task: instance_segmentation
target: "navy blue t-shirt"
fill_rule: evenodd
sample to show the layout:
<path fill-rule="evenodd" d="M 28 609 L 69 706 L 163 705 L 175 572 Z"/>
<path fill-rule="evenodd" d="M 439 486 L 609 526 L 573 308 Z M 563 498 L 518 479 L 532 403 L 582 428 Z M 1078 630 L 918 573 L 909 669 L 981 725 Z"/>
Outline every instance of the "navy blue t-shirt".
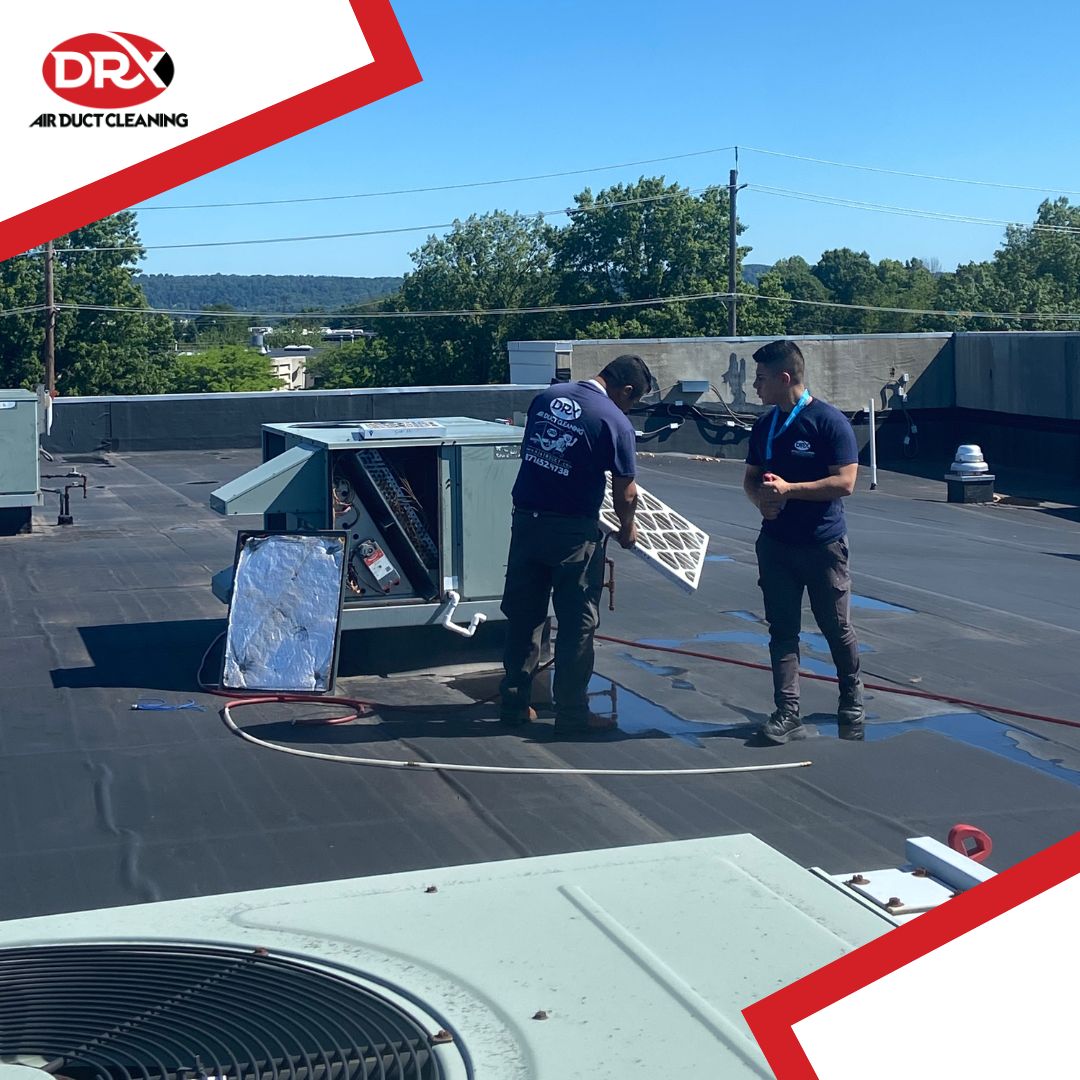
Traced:
<path fill-rule="evenodd" d="M 800 411 L 786 431 L 778 434 L 789 413 L 779 413 L 770 461 L 765 460 L 767 441 L 774 410 L 770 410 L 756 420 L 750 435 L 746 464 L 763 468 L 792 483 L 811 482 L 829 476 L 830 467 L 848 465 L 858 461 L 858 448 L 851 424 L 839 409 L 815 398 Z M 775 520 L 763 520 L 762 532 L 776 540 L 791 544 L 814 544 L 831 543 L 847 533 L 842 499 L 820 502 L 791 498 Z"/>
<path fill-rule="evenodd" d="M 603 500 L 607 471 L 618 477 L 634 477 L 636 470 L 634 429 L 628 419 L 595 382 L 556 383 L 536 396 L 530 405 L 521 452 L 522 461 L 512 494 L 515 507 L 587 517 L 597 516 Z"/>

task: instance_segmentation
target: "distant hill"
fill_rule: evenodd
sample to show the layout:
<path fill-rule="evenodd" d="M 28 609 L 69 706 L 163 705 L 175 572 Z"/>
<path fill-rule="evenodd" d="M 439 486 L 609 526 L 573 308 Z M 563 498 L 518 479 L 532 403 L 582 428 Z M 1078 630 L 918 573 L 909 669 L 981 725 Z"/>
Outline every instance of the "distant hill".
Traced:
<path fill-rule="evenodd" d="M 227 304 L 240 311 L 277 312 L 299 312 L 311 309 L 332 311 L 381 298 L 398 290 L 403 282 L 401 277 L 358 277 L 299 275 L 193 275 L 145 274 L 135 276 L 135 282 L 141 286 L 151 307 L 196 310 L 215 304 Z"/>
<path fill-rule="evenodd" d="M 744 280 L 751 284 L 756 285 L 763 274 L 771 269 L 771 265 L 765 264 L 744 264 L 742 266 L 742 276 Z"/>

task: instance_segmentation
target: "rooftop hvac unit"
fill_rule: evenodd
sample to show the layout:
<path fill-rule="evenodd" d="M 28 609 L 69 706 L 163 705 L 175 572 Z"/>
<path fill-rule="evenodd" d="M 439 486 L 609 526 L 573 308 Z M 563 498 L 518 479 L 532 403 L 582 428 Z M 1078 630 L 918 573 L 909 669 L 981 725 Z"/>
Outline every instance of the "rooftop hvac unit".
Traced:
<path fill-rule="evenodd" d="M 741 1008 L 888 931 L 895 921 L 862 905 L 752 836 L 732 836 L 498 862 L 26 919 L 0 925 L 0 1073 L 8 1080 L 313 1080 L 533 1080 L 713 1076 L 733 1080 L 758 1080 L 771 1074 L 741 1014 Z"/>
<path fill-rule="evenodd" d="M 262 426 L 263 464 L 212 493 L 210 507 L 225 515 L 262 515 L 264 530 L 291 532 L 334 530 L 347 535 L 346 580 L 341 629 L 468 623 L 474 627 L 478 618 L 499 618 L 511 519 L 511 491 L 519 469 L 522 429 L 461 417 L 272 424 Z M 230 596 L 233 570 L 229 567 L 214 577 L 214 594 L 224 601 Z"/>
<path fill-rule="evenodd" d="M 39 452 L 38 396 L 32 392 L 19 389 L 0 390 L 0 535 L 31 531 L 32 507 L 43 505 L 40 487 Z"/>

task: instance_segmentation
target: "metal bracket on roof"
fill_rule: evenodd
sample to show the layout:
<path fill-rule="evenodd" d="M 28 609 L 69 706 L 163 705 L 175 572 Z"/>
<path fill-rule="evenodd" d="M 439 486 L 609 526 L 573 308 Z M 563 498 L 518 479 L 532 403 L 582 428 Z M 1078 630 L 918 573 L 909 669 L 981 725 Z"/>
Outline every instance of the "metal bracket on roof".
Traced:
<path fill-rule="evenodd" d="M 910 862 L 903 867 L 839 874 L 832 874 L 815 867 L 813 871 L 838 888 L 897 923 L 905 922 L 938 906 L 960 893 L 996 875 L 993 871 L 930 837 L 919 837 L 906 840 L 905 853 Z"/>

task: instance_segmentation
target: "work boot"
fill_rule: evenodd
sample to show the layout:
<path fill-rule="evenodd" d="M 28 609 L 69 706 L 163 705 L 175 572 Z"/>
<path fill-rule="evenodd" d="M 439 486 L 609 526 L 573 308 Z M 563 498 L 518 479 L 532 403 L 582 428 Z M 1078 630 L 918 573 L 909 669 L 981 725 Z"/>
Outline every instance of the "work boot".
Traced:
<path fill-rule="evenodd" d="M 500 706 L 499 718 L 501 723 L 509 727 L 523 726 L 537 719 L 537 714 L 534 708 L 511 699 L 504 698 Z"/>
<path fill-rule="evenodd" d="M 864 741 L 864 709 L 861 682 L 856 681 L 852 686 L 841 688 L 837 713 L 839 738 L 850 741 Z"/>
<path fill-rule="evenodd" d="M 760 732 L 766 739 L 775 744 L 782 745 L 791 740 L 797 740 L 806 738 L 806 730 L 800 719 L 798 710 L 789 708 L 778 708 L 761 727 Z"/>
<path fill-rule="evenodd" d="M 618 726 L 617 718 L 590 712 L 584 716 L 570 715 L 556 715 L 554 730 L 557 735 L 573 737 L 602 734 L 616 730 Z"/>

